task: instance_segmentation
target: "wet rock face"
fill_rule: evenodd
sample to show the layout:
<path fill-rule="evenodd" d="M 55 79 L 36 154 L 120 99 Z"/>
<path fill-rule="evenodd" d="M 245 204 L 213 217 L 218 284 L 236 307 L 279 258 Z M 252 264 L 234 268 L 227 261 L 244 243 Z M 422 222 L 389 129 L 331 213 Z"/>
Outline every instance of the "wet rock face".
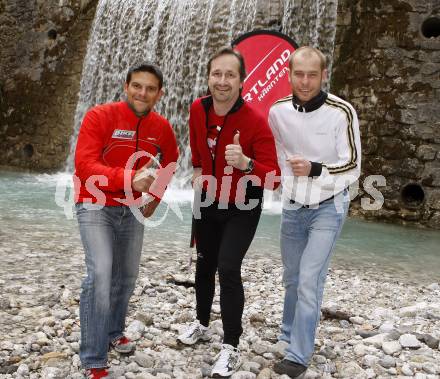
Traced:
<path fill-rule="evenodd" d="M 386 180 L 386 186 L 378 188 L 384 196 L 383 208 L 374 211 L 363 209 L 359 196 L 352 206 L 353 213 L 369 218 L 381 218 L 391 222 L 418 223 L 435 228 L 440 228 L 440 106 L 440 79 L 440 12 L 437 1 L 396 0 L 387 2 L 360 0 L 355 1 L 339 0 L 338 9 L 338 21 L 332 82 L 332 92 L 350 101 L 358 112 L 363 146 L 362 181 L 369 175 L 383 175 Z"/>
<path fill-rule="evenodd" d="M 288 1 L 274 0 L 266 2 L 255 1 L 256 7 L 252 25 L 256 28 L 279 29 L 294 38 L 299 45 L 311 44 L 331 55 L 333 45 L 327 42 L 335 28 L 336 36 L 331 91 L 351 102 L 358 112 L 363 143 L 363 153 L 361 190 L 365 187 L 365 177 L 372 175 L 384 175 L 387 186 L 381 187 L 373 183 L 384 195 L 384 205 L 378 210 L 367 210 L 362 206 L 361 197 L 366 200 L 372 197 L 362 191 L 352 206 L 352 213 L 366 217 L 405 223 L 418 223 L 440 229 L 440 122 L 439 118 L 440 84 L 439 76 L 440 58 L 440 39 L 438 35 L 440 15 L 436 0 L 393 0 L 385 3 L 375 0 L 338 0 L 338 23 L 336 28 L 324 27 L 336 6 L 335 1 Z M 0 0 L 0 164 L 45 171 L 62 169 L 68 155 L 78 97 L 83 62 L 90 29 L 98 0 L 38 0 L 32 1 Z M 218 18 L 227 21 L 233 16 L 225 14 L 232 6 L 222 6 L 218 1 L 213 13 Z M 209 35 L 210 49 L 223 44 L 228 32 L 223 32 L 216 35 Z M 168 98 L 169 107 L 173 109 L 177 100 L 183 97 L 179 89 L 175 91 L 175 98 Z M 309 23 L 305 21 L 318 12 L 321 16 Z M 236 22 L 234 32 L 244 26 Z M 194 83 L 190 81 L 182 87 L 191 87 Z M 186 111 L 189 103 L 188 99 L 182 108 Z M 194 65 L 186 63 L 189 71 Z"/>
<path fill-rule="evenodd" d="M 84 110 L 97 103 L 112 101 L 120 97 L 120 69 L 100 65 L 100 70 L 105 72 L 105 76 L 118 75 L 116 95 L 100 97 L 99 91 L 106 92 L 115 85 L 107 79 L 104 83 L 95 84 L 97 75 L 86 76 L 85 81 L 94 85 L 87 92 L 93 93 L 93 99 L 90 103 L 78 102 L 81 74 L 91 23 L 99 0 L 60 0 L 21 2 L 10 0 L 0 0 L 2 37 L 0 41 L 3 47 L 0 57 L 0 87 L 2 91 L 0 107 L 0 161 L 4 165 L 45 171 L 64 168 L 74 126 L 79 126 L 82 115 L 74 118 L 76 105 Z M 166 94 L 157 109 L 167 116 L 174 126 L 179 123 L 182 129 L 187 130 L 187 110 L 194 97 L 189 95 L 192 90 L 204 87 L 197 94 L 206 93 L 205 78 L 202 74 L 200 82 L 194 79 L 198 71 L 203 72 L 209 55 L 244 32 L 256 29 L 282 30 L 302 44 L 311 44 L 322 47 L 331 57 L 333 43 L 326 43 L 327 39 L 333 40 L 334 28 L 327 25 L 335 20 L 336 1 L 316 0 L 273 0 L 266 2 L 255 0 L 243 0 L 239 1 L 215 0 L 194 1 L 182 6 L 183 2 L 176 1 L 170 2 L 153 0 L 140 7 L 141 1 L 101 1 L 102 8 L 113 14 L 121 14 L 121 9 L 129 8 L 122 18 L 130 17 L 130 22 L 124 30 L 130 30 L 139 13 L 145 12 L 148 17 L 143 17 L 136 31 L 129 34 L 127 41 L 119 34 L 110 34 L 101 45 L 111 40 L 112 50 L 102 54 L 100 50 L 94 50 L 105 61 L 111 60 L 119 44 L 125 46 L 124 56 L 130 58 L 129 50 L 138 50 L 148 40 L 154 55 L 166 75 Z M 191 41 L 188 50 L 204 51 L 202 59 L 195 59 L 195 53 L 176 61 L 176 47 L 185 47 L 186 38 Z M 191 23 L 189 37 L 182 38 L 181 30 L 168 32 L 172 23 L 187 27 L 181 20 L 186 18 L 192 22 L 193 18 L 198 22 Z M 110 29 L 121 20 L 118 15 L 114 18 L 103 16 L 103 29 Z M 181 141 L 183 146 L 188 146 L 184 137 Z M 319 34 L 315 30 L 315 25 L 319 26 Z M 166 42 L 171 39 L 171 48 Z"/>
<path fill-rule="evenodd" d="M 64 162 L 68 150 L 74 112 L 90 24 L 93 18 L 97 0 L 40 0 L 36 1 L 0 0 L 0 97 L 0 160 L 2 165 L 14 166 L 42 170 L 58 169 L 63 166 L 60 162 Z"/>

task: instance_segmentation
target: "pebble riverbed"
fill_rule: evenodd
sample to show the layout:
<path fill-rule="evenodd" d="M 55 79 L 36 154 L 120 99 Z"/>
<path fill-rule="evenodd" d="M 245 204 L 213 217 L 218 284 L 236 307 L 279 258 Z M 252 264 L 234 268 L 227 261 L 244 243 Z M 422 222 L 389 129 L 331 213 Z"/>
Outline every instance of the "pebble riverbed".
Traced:
<path fill-rule="evenodd" d="M 315 355 L 304 378 L 406 378 L 429 379 L 440 378 L 440 288 L 437 278 L 426 278 L 425 282 L 414 283 L 373 267 L 350 268 L 332 265 L 326 284 L 322 316 L 315 342 Z M 78 354 L 80 341 L 79 310 L 80 285 L 84 270 L 82 248 L 76 228 L 67 233 L 64 229 L 48 231 L 43 225 L 35 225 L 31 230 L 7 223 L 6 216 L 0 234 L 0 378 L 78 379 L 83 377 Z M 210 366 L 221 345 L 222 333 L 218 295 L 214 301 L 211 328 L 213 336 L 211 341 L 184 348 L 175 341 L 179 331 L 194 318 L 193 266 L 189 266 L 190 250 L 171 237 L 162 243 L 149 244 L 147 230 L 138 282 L 130 304 L 126 333 L 137 342 L 136 353 L 128 357 L 110 351 L 111 377 L 120 379 L 181 378 L 196 379 L 208 376 Z M 240 344 L 243 362 L 239 371 L 231 379 L 289 379 L 272 372 L 273 363 L 282 357 L 285 346 L 277 340 L 283 305 L 282 269 L 280 261 L 250 252 L 243 263 L 243 278 L 246 300 L 243 322 L 244 331 Z"/>

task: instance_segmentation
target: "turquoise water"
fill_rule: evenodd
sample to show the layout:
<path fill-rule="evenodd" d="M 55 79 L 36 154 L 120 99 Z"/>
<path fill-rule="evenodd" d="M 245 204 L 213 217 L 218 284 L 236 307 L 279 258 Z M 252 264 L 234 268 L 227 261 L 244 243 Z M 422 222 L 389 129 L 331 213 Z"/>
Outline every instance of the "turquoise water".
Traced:
<path fill-rule="evenodd" d="M 357 219 L 348 219 L 337 245 L 333 265 L 390 273 L 397 277 L 428 283 L 440 281 L 440 231 L 369 222 Z M 38 243 L 46 239 L 71 238 L 75 243 L 79 241 L 77 226 L 73 213 L 70 187 L 70 174 L 44 175 L 26 174 L 0 171 L 0 240 L 17 236 Z M 176 190 L 172 189 L 167 191 L 166 199 L 173 205 L 167 208 L 166 202 L 162 204 L 146 229 L 145 240 L 148 244 L 172 246 L 188 246 L 191 226 L 191 213 L 190 202 L 192 195 L 191 190 Z M 247 257 L 260 256 L 269 256 L 279 261 L 279 204 L 274 203 L 263 214 L 256 235 Z"/>

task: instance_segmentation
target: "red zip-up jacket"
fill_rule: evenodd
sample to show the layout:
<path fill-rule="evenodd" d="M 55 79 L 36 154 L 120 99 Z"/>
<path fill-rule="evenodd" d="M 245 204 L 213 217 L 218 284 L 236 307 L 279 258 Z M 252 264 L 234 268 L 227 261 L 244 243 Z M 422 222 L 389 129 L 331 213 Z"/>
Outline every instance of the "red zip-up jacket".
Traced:
<path fill-rule="evenodd" d="M 190 133 L 190 142 L 193 168 L 202 167 L 202 175 L 212 175 L 217 179 L 215 200 L 222 203 L 229 203 L 242 202 L 246 198 L 261 198 L 263 194 L 263 187 L 272 190 L 280 185 L 280 170 L 278 166 L 274 138 L 266 120 L 256 112 L 240 97 L 225 117 L 224 124 L 217 137 L 215 155 L 215 159 L 213 159 L 207 143 L 208 123 L 208 113 L 213 101 L 211 96 L 195 99 L 191 106 L 189 123 Z M 231 175 L 224 173 L 227 166 L 225 158 L 225 146 L 233 143 L 233 137 L 237 132 L 241 133 L 239 140 L 244 155 L 254 160 L 254 168 L 249 175 L 258 177 L 261 185 L 250 185 L 242 180 L 241 185 L 237 188 L 239 181 L 245 174 L 241 171 L 234 168 Z M 228 186 L 226 178 L 232 177 L 230 191 L 221 191 L 222 179 L 224 182 L 224 187 Z M 206 181 L 203 188 L 209 192 Z"/>
<path fill-rule="evenodd" d="M 159 201 L 162 196 L 165 188 L 172 176 L 178 156 L 177 142 L 171 126 L 167 120 L 152 110 L 146 116 L 138 117 L 125 101 L 95 106 L 86 113 L 81 126 L 78 138 L 75 155 L 75 175 L 79 180 L 75 179 L 75 202 L 91 202 L 108 206 L 121 206 L 127 198 L 124 188 L 124 183 L 131 191 L 131 180 L 137 170 L 150 161 L 150 156 L 141 157 L 135 162 L 128 162 L 131 156 L 137 151 L 161 157 L 160 164 L 162 168 L 158 170 L 158 175 L 162 180 L 163 191 L 151 194 Z M 141 193 L 133 191 L 133 199 L 139 198 Z M 167 175 L 161 175 L 165 170 L 169 170 Z M 91 191 L 86 188 L 86 182 L 88 186 Z"/>

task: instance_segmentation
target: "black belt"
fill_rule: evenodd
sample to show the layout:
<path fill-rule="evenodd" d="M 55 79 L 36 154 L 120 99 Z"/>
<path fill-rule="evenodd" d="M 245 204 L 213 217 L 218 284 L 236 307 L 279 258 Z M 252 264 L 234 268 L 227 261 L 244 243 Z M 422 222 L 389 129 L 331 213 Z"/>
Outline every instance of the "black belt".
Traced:
<path fill-rule="evenodd" d="M 317 204 L 309 205 L 303 204 L 302 203 L 300 208 L 314 208 L 330 200 L 334 199 L 334 195 L 329 198 L 320 202 Z M 289 200 L 290 204 L 301 204 L 294 201 L 296 200 L 291 199 Z"/>

